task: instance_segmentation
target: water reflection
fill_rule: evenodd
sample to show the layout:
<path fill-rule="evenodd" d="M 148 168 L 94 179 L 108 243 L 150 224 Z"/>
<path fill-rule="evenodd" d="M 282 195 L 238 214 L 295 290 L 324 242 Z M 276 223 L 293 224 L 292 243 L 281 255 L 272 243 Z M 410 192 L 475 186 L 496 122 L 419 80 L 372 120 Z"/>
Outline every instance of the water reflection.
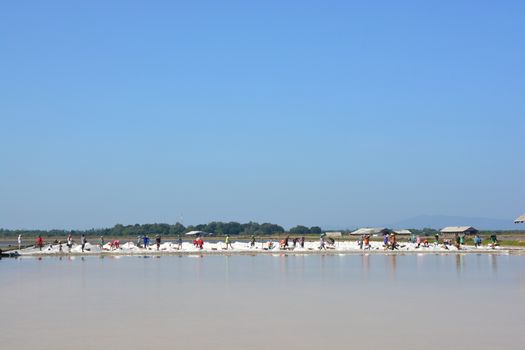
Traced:
<path fill-rule="evenodd" d="M 498 270 L 498 255 L 494 254 L 489 254 L 488 257 L 493 274 L 494 272 L 495 274 Z"/>
<path fill-rule="evenodd" d="M 230 255 L 226 255 L 224 256 L 225 260 L 225 279 L 228 280 L 230 279 Z M 199 268 L 200 270 L 200 265 Z"/>
<path fill-rule="evenodd" d="M 421 270 L 421 269 L 423 265 L 424 253 L 418 253 L 416 256 L 416 267 L 418 271 Z"/>
<path fill-rule="evenodd" d="M 321 274 L 321 275 L 324 280 L 325 274 L 325 256 L 324 254 L 319 256 L 319 262 Z"/>
<path fill-rule="evenodd" d="M 460 275 L 464 267 L 464 263 L 463 254 L 457 254 L 455 255 L 456 271 L 458 275 Z"/>
<path fill-rule="evenodd" d="M 504 257 L 468 254 L 386 255 L 373 253 L 347 256 L 210 256 L 193 259 L 186 256 L 147 258 L 138 256 L 101 260 L 91 257 L 65 264 L 68 258 L 31 259 L 22 258 L 19 263 L 6 259 L 0 266 L 4 287 L 0 289 L 0 300 L 17 301 L 5 303 L 3 312 L 10 317 L 0 319 L 3 348 L 38 349 L 44 344 L 53 344 L 52 349 L 60 350 L 73 347 L 78 350 L 90 350 L 93 344 L 79 338 L 78 334 L 96 335 L 105 347 L 116 350 L 161 347 L 177 344 L 178 348 L 206 349 L 213 345 L 216 350 L 247 349 L 262 350 L 269 346 L 263 330 L 270 330 L 272 342 L 284 348 L 318 349 L 322 347 L 342 348 L 350 344 L 362 348 L 416 349 L 421 347 L 422 337 L 411 337 L 406 334 L 426 334 L 430 328 L 437 334 L 445 334 L 424 342 L 427 350 L 438 350 L 454 342 L 455 348 L 475 347 L 479 350 L 488 350 L 496 344 L 505 349 L 518 350 L 523 346 L 524 305 L 521 301 L 525 287 L 525 257 Z M 445 294 L 469 300 L 461 305 L 461 313 L 434 300 L 441 300 Z M 466 336 L 479 333 L 483 315 L 489 315 L 492 329 L 490 339 Z M 290 324 L 308 336 L 302 337 L 291 331 L 276 332 L 271 330 L 280 329 L 290 330 Z M 156 337 L 139 337 L 145 329 L 155 329 Z M 188 329 L 202 329 L 198 339 L 188 334 Z M 41 329 L 46 324 L 53 325 L 30 337 L 28 331 Z M 454 271 L 461 273 L 462 283 L 457 283 Z M 395 303 L 381 302 L 382 295 L 392 299 Z M 382 328 L 390 331 L 388 338 L 380 335 Z M 316 338 L 315 333 L 330 336 Z M 408 294 L 411 298 L 407 304 L 404 299 Z M 38 285 L 38 296 L 33 292 Z"/>
<path fill-rule="evenodd" d="M 390 276 L 393 280 L 394 279 L 396 278 L 397 260 L 397 254 L 392 254 L 391 256 L 390 254 L 388 259 L 389 265 Z"/>
<path fill-rule="evenodd" d="M 366 275 L 368 275 L 370 268 L 370 258 L 369 254 L 363 254 L 362 257 L 361 261 L 363 270 L 364 271 Z"/>
<path fill-rule="evenodd" d="M 281 278 L 285 281 L 288 279 L 288 255 L 284 254 L 283 253 L 280 257 L 279 262 Z"/>

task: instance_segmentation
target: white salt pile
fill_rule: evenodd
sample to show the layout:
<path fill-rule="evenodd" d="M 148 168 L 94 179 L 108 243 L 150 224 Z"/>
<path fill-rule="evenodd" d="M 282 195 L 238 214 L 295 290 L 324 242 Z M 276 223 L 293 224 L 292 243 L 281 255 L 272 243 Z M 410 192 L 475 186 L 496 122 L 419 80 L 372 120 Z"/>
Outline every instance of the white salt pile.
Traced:
<path fill-rule="evenodd" d="M 279 242 L 273 241 L 257 242 L 252 247 L 249 242 L 232 241 L 232 247 L 227 248 L 225 242 L 204 242 L 202 249 L 190 242 L 183 242 L 180 250 L 176 242 L 162 242 L 158 249 L 154 243 L 145 248 L 129 242 L 114 244 L 116 242 L 107 243 L 102 246 L 86 242 L 83 252 L 80 244 L 73 244 L 70 250 L 65 244 L 46 244 L 41 250 L 37 247 L 26 248 L 18 251 L 20 255 L 39 255 L 72 254 L 97 255 L 101 254 L 122 255 L 142 254 L 181 253 L 260 253 L 273 252 L 302 253 L 323 253 L 330 252 L 345 253 L 370 252 L 459 252 L 454 245 L 431 244 L 426 247 L 422 245 L 418 246 L 414 243 L 400 243 L 397 250 L 386 250 L 381 242 L 371 241 L 369 249 L 361 249 L 357 241 L 344 241 L 336 242 L 332 245 L 326 244 L 324 249 L 320 249 L 320 241 L 306 241 L 303 248 L 298 244 L 294 247 L 292 243 L 286 248 L 281 248 Z M 505 251 L 503 247 L 479 246 L 481 247 L 467 246 L 461 246 L 461 252 L 493 252 L 494 250 Z"/>

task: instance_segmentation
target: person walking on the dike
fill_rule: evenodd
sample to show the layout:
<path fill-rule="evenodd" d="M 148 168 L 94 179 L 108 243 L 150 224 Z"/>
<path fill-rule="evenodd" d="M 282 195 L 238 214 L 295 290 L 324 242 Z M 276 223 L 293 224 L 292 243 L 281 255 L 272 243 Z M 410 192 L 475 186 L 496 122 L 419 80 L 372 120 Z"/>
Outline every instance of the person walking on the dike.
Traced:
<path fill-rule="evenodd" d="M 158 252 L 160 249 L 161 241 L 161 237 L 160 235 L 156 235 L 156 247 Z"/>
<path fill-rule="evenodd" d="M 229 237 L 229 235 L 226 235 L 225 241 L 226 249 L 227 251 L 228 249 L 229 248 L 233 249 L 233 247 Z"/>
<path fill-rule="evenodd" d="M 87 239 L 85 235 L 83 233 L 81 236 L 81 248 L 82 252 L 84 252 L 85 246 L 87 242 Z"/>

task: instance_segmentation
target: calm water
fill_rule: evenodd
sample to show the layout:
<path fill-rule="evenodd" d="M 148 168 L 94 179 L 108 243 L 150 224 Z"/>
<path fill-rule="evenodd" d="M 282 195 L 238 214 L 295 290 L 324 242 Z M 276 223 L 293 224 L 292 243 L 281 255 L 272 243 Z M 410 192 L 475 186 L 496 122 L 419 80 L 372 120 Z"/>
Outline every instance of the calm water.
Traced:
<path fill-rule="evenodd" d="M 179 257 L 175 256 L 106 258 L 91 257 L 70 259 L 44 258 L 4 259 L 0 261 L 1 289 L 0 343 L 4 349 L 147 349 L 157 346 L 163 349 L 262 349 L 290 347 L 305 349 L 318 349 L 322 347 L 355 347 L 373 350 L 383 346 L 395 349 L 468 349 L 491 349 L 496 346 L 508 349 L 523 349 L 525 321 L 525 256 L 471 255 L 412 255 L 396 256 L 374 255 L 350 255 L 346 256 L 225 256 Z"/>

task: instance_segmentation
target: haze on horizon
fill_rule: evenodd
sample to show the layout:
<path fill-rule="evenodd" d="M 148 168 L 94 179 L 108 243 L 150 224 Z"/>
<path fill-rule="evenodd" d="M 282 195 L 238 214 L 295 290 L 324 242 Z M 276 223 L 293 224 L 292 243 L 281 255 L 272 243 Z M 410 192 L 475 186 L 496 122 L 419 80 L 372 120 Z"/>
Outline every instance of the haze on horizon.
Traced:
<path fill-rule="evenodd" d="M 250 3 L 235 1 L 214 2 L 128 1 L 3 1 L 0 13 L 0 62 L 3 69 L 0 84 L 0 228 L 91 228 L 125 224 L 181 221 L 188 225 L 212 221 L 273 222 L 288 227 L 298 224 L 343 227 L 389 223 L 424 214 L 511 219 L 525 211 L 523 191 L 525 168 L 521 153 L 525 150 L 525 44 L 525 3 L 520 1 L 481 2 L 477 1 L 374 1 L 301 1 Z"/>

